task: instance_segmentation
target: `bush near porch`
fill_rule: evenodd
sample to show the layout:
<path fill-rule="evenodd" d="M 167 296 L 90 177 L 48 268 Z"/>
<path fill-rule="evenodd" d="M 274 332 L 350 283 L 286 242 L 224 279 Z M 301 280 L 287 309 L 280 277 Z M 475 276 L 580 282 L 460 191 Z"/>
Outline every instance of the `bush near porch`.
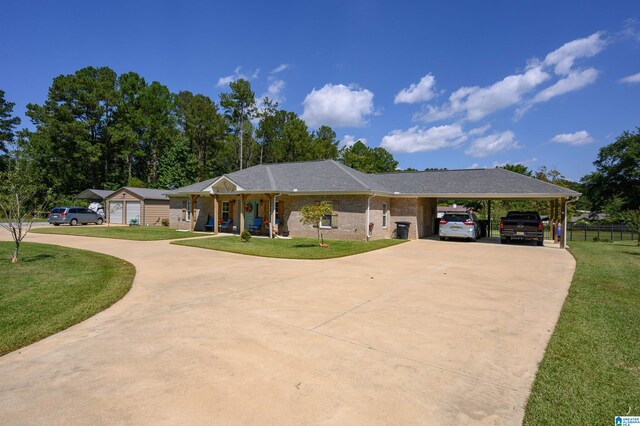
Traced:
<path fill-rule="evenodd" d="M 408 241 L 402 240 L 389 239 L 369 241 L 337 240 L 325 240 L 328 248 L 319 247 L 317 240 L 310 238 L 279 239 L 253 238 L 248 242 L 243 242 L 238 236 L 221 237 L 203 238 L 185 241 L 175 241 L 171 244 L 182 245 L 241 254 L 265 257 L 293 259 L 327 259 L 348 256 L 388 247 Z"/>

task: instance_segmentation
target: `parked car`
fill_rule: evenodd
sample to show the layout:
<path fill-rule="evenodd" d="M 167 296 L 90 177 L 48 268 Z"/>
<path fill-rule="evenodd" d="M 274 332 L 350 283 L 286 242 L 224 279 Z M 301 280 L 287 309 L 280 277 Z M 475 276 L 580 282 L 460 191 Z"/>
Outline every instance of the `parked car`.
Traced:
<path fill-rule="evenodd" d="M 513 240 L 523 240 L 536 241 L 539 246 L 543 246 L 544 236 L 544 231 L 542 218 L 537 212 L 527 211 L 512 211 L 500 220 L 500 235 L 501 243 L 507 243 Z"/>
<path fill-rule="evenodd" d="M 48 223 L 58 226 L 61 224 L 67 224 L 74 226 L 80 223 L 81 224 L 85 225 L 89 223 L 94 223 L 99 225 L 103 225 L 104 219 L 99 214 L 89 209 L 81 207 L 54 207 L 48 215 Z"/>
<path fill-rule="evenodd" d="M 444 240 L 448 238 L 464 238 L 474 242 L 480 238 L 480 232 L 479 221 L 475 213 L 471 212 L 462 213 L 460 212 L 453 212 L 449 213 L 445 213 L 439 222 L 439 232 L 440 240 Z"/>

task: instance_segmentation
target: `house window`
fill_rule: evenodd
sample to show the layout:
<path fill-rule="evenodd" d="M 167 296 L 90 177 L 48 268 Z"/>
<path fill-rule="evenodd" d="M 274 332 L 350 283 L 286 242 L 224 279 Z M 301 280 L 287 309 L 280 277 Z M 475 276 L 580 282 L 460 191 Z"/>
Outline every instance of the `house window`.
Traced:
<path fill-rule="evenodd" d="M 191 222 L 191 202 L 192 201 L 188 200 L 186 202 L 186 216 L 185 220 L 189 222 L 190 220 Z"/>
<path fill-rule="evenodd" d="M 322 228 L 332 228 L 333 226 L 333 214 L 327 214 L 321 219 L 320 226 Z M 332 209 L 333 211 L 333 202 L 328 202 Z"/>
<path fill-rule="evenodd" d="M 382 206 L 382 226 L 383 228 L 387 228 L 388 224 L 388 210 L 387 203 L 383 203 Z"/>
<path fill-rule="evenodd" d="M 230 216 L 229 203 L 228 201 L 224 201 L 222 204 L 222 219 L 223 221 L 227 221 L 228 220 Z"/>

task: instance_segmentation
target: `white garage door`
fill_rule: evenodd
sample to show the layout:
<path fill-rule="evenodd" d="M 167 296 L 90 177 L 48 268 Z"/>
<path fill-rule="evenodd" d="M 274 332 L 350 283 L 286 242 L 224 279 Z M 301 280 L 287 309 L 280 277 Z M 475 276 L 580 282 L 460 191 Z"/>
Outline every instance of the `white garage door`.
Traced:
<path fill-rule="evenodd" d="M 115 202 L 113 201 L 109 203 L 109 207 L 110 223 L 115 224 L 122 224 L 122 210 L 123 204 L 121 201 Z"/>
<path fill-rule="evenodd" d="M 137 224 L 140 224 L 140 202 L 126 202 L 126 224 L 130 224 L 132 220 L 136 220 Z"/>

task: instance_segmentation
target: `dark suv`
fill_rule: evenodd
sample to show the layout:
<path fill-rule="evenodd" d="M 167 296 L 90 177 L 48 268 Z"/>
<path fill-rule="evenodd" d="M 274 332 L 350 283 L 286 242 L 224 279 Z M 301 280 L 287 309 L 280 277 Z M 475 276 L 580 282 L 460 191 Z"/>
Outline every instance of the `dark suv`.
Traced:
<path fill-rule="evenodd" d="M 102 225 L 104 221 L 103 217 L 90 209 L 81 207 L 54 207 L 48 215 L 48 222 L 58 227 L 61 224 L 67 224 L 74 226 L 80 223 L 84 225 L 91 223 Z"/>

